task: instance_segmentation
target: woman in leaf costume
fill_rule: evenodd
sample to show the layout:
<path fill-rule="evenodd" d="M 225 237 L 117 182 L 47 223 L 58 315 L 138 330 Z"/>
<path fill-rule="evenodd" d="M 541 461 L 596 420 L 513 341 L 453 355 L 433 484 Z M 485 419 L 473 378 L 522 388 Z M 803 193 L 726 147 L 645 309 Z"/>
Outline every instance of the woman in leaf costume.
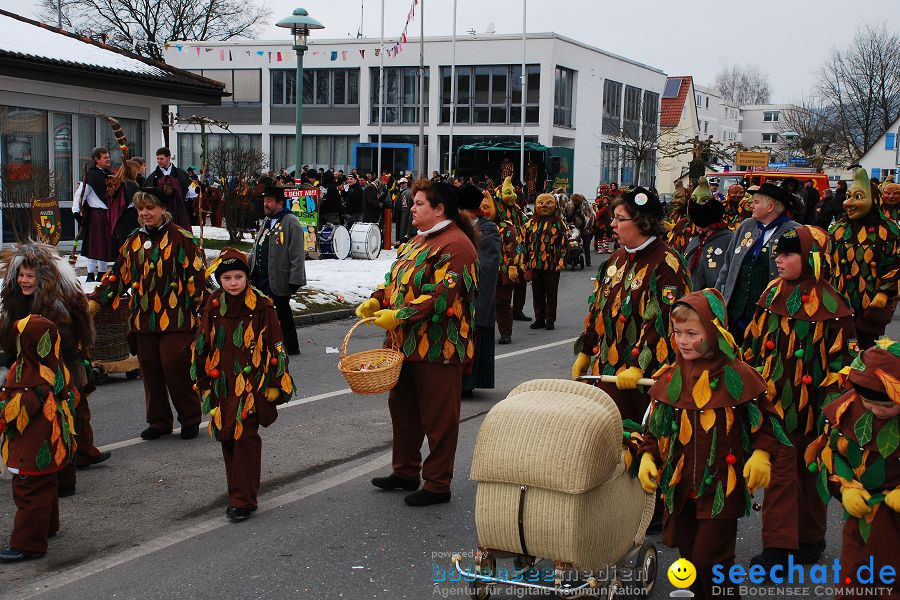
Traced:
<path fill-rule="evenodd" d="M 561 216 L 555 195 L 539 194 L 535 201 L 535 215 L 525 224 L 523 237 L 524 245 L 523 266 L 531 280 L 533 305 L 535 313 L 534 322 L 530 325 L 530 329 L 542 329 L 553 330 L 556 318 L 557 298 L 560 273 L 565 267 L 565 259 L 567 248 L 566 231 L 567 227 Z"/>
<path fill-rule="evenodd" d="M 278 418 L 275 405 L 285 403 L 294 395 L 294 384 L 288 369 L 288 360 L 282 339 L 281 329 L 273 302 L 249 285 L 249 264 L 246 256 L 238 250 L 226 248 L 209 267 L 208 274 L 214 274 L 222 289 L 210 296 L 201 317 L 198 334 L 193 346 L 191 374 L 200 393 L 203 413 L 210 415 L 209 434 L 221 442 L 226 471 L 229 501 L 225 514 L 229 519 L 237 521 L 247 519 L 256 508 L 260 479 L 262 442 L 258 432 L 259 426 L 268 427 Z"/>
<path fill-rule="evenodd" d="M 166 196 L 157 188 L 145 188 L 132 199 L 143 226 L 128 237 L 114 266 L 102 279 L 100 284 L 89 297 L 91 314 L 96 314 L 102 304 L 117 307 L 123 294 L 130 290 L 130 336 L 141 368 L 146 397 L 146 415 L 149 426 L 140 434 L 143 439 L 152 440 L 172 433 L 173 419 L 169 403 L 169 395 L 178 414 L 183 440 L 196 437 L 201 419 L 200 402 L 190 377 L 190 346 L 196 334 L 197 316 L 206 292 L 203 254 L 190 232 L 179 227 L 173 222 L 164 202 Z"/>
<path fill-rule="evenodd" d="M 61 354 L 61 342 L 57 328 L 50 320 L 38 315 L 29 315 L 13 323 L 17 352 L 0 395 L 0 428 L 2 457 L 13 477 L 12 484 L 13 499 L 17 507 L 9 548 L 0 553 L 0 560 L 14 561 L 43 556 L 47 552 L 47 539 L 59 530 L 58 486 L 57 475 L 72 459 L 76 447 L 73 416 L 78 394 Z"/>
<path fill-rule="evenodd" d="M 597 274 L 593 292 L 589 298 L 589 310 L 585 320 L 585 328 L 575 345 L 576 360 L 572 369 L 572 377 L 576 378 L 589 369 L 593 375 L 617 375 L 617 384 L 598 383 L 616 403 L 624 419 L 641 422 L 649 400 L 645 394 L 636 390 L 636 382 L 670 361 L 671 353 L 667 332 L 669 312 L 673 303 L 690 290 L 689 274 L 678 254 L 664 243 L 663 210 L 657 196 L 645 189 L 638 187 L 624 195 L 613 204 L 613 227 L 621 247 L 602 264 Z"/>
<path fill-rule="evenodd" d="M 817 487 L 823 502 L 828 502 L 829 494 L 841 500 L 845 510 L 845 520 L 840 558 L 842 572 L 855 574 L 858 568 L 873 561 L 875 573 L 879 573 L 883 566 L 900 566 L 900 444 L 900 343 L 882 337 L 875 346 L 865 351 L 850 366 L 848 379 L 852 388 L 823 409 L 826 420 L 823 432 L 806 450 L 807 469 L 817 477 Z M 900 595 L 895 585 L 892 594 L 878 597 L 897 600 Z"/>
<path fill-rule="evenodd" d="M 768 485 L 770 477 L 769 456 L 780 450 L 778 441 L 787 442 L 778 417 L 765 395 L 765 382 L 754 369 L 740 359 L 739 349 L 729 331 L 724 301 L 718 290 L 707 289 L 682 296 L 670 314 L 675 362 L 658 370 L 649 393 L 652 398 L 651 410 L 640 452 L 639 479 L 646 492 L 653 493 L 658 484 L 665 507 L 663 543 L 679 549 L 681 556 L 691 561 L 697 569 L 697 579 L 692 588 L 697 598 L 713 598 L 712 567 L 718 563 L 727 570 L 734 561 L 737 519 L 750 513 L 752 491 Z"/>
<path fill-rule="evenodd" d="M 832 240 L 832 256 L 834 268 L 831 281 L 836 289 L 847 296 L 855 313 L 855 322 L 860 348 L 865 349 L 873 345 L 875 339 L 884 334 L 886 325 L 890 322 L 898 300 L 898 282 L 900 278 L 900 226 L 884 216 L 873 196 L 870 180 L 865 169 L 861 168 L 856 171 L 854 181 L 843 204 L 845 214 L 828 230 Z"/>
<path fill-rule="evenodd" d="M 500 244 L 500 260 L 495 299 L 496 322 L 500 335 L 499 344 L 510 344 L 513 324 L 513 309 L 512 305 L 515 288 L 519 283 L 522 251 L 521 236 L 521 229 L 516 216 L 518 208 L 515 204 L 515 195 L 510 200 L 513 205 L 504 207 L 504 211 L 498 206 L 500 202 L 490 195 L 489 191 L 484 191 L 480 209 L 484 216 L 494 222 L 498 229 Z M 512 183 L 504 181 L 504 188 L 508 184 L 511 192 Z"/>
<path fill-rule="evenodd" d="M 393 471 L 390 476 L 373 478 L 372 484 L 382 489 L 418 490 L 421 475 L 425 480 L 424 488 L 403 498 L 408 505 L 419 506 L 448 502 L 458 437 L 463 363 L 472 360 L 474 352 L 474 303 L 478 288 L 478 265 L 475 247 L 477 236 L 470 221 L 459 215 L 457 193 L 449 184 L 418 180 L 413 187 L 412 223 L 418 230 L 418 234 L 398 249 L 397 259 L 372 297 L 357 308 L 356 313 L 360 318 L 376 317 L 374 324 L 388 331 L 384 347 L 401 349 L 405 357 L 399 380 L 388 396 L 393 430 Z M 420 449 L 426 435 L 431 452 L 422 463 Z"/>
<path fill-rule="evenodd" d="M 819 434 L 822 408 L 840 394 L 838 372 L 852 361 L 851 346 L 855 344 L 853 313 L 843 297 L 828 283 L 829 271 L 827 257 L 828 235 L 815 226 L 797 226 L 782 233 L 775 249 L 776 261 L 780 276 L 772 281 L 757 303 L 756 313 L 748 328 L 744 344 L 744 359 L 758 369 L 767 382 L 767 396 L 782 419 L 792 447 L 781 448 L 773 460 L 773 483 L 767 491 L 762 516 L 763 552 L 752 559 L 752 564 L 761 564 L 767 569 L 776 564 L 786 564 L 790 553 L 795 555 L 795 561 L 804 564 L 815 564 L 825 546 L 826 506 L 817 500 L 814 477 L 805 470 L 802 451 Z"/>

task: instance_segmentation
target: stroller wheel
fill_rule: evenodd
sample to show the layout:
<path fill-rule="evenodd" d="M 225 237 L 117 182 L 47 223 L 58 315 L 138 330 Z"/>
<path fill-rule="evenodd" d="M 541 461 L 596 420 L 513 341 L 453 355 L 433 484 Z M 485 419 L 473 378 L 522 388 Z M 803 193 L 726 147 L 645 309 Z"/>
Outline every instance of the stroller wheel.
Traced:
<path fill-rule="evenodd" d="M 653 544 L 646 544 L 642 549 L 636 562 L 636 566 L 637 572 L 634 580 L 639 580 L 642 585 L 640 596 L 646 598 L 650 596 L 654 588 L 657 574 L 658 563 L 657 552 Z"/>
<path fill-rule="evenodd" d="M 475 569 L 477 574 L 486 574 L 492 576 L 496 576 L 496 559 L 490 551 L 478 550 L 475 560 Z M 491 584 L 476 579 L 473 583 L 475 592 L 471 596 L 476 600 L 487 600 L 491 595 Z"/>
<path fill-rule="evenodd" d="M 620 577 L 617 575 L 610 580 L 606 597 L 611 600 L 617 598 L 624 598 L 626 594 L 626 590 Z"/>

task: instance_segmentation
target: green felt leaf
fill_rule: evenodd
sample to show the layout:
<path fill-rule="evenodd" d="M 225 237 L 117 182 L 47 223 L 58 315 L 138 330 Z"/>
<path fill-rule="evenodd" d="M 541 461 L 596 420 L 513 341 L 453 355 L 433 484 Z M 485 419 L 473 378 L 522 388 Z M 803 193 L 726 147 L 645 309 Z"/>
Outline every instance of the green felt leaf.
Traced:
<path fill-rule="evenodd" d="M 414 263 L 416 267 L 420 266 L 427 258 L 429 253 L 427 252 L 421 252 L 416 258 L 415 263 Z"/>
<path fill-rule="evenodd" d="M 865 470 L 859 478 L 860 483 L 867 489 L 871 490 L 879 488 L 884 484 L 885 474 L 885 459 L 879 455 L 875 459 L 870 461 Z"/>
<path fill-rule="evenodd" d="M 645 345 L 640 353 L 638 357 L 638 363 L 640 367 L 643 371 L 646 371 L 649 364 L 652 362 L 653 356 L 648 346 Z"/>
<path fill-rule="evenodd" d="M 734 349 L 730 346 L 723 336 L 719 335 L 717 339 L 719 349 L 728 359 L 733 360 L 736 358 Z"/>
<path fill-rule="evenodd" d="M 873 413 L 867 411 L 857 420 L 854 426 L 854 431 L 860 446 L 865 446 L 871 440 L 873 423 Z"/>
<path fill-rule="evenodd" d="M 156 315 L 155 313 L 151 313 L 149 319 L 149 329 L 151 332 L 156 330 Z"/>
<path fill-rule="evenodd" d="M 215 343 L 217 348 L 221 350 L 224 346 L 225 340 L 225 327 L 220 325 L 217 330 L 216 335 Z"/>
<path fill-rule="evenodd" d="M 405 356 L 411 356 L 415 350 L 417 346 L 414 333 L 411 330 L 405 341 L 402 348 Z"/>
<path fill-rule="evenodd" d="M 827 470 L 821 467 L 816 482 L 816 489 L 820 498 L 824 504 L 828 504 L 831 498 L 830 491 L 828 485 L 828 478 Z"/>
<path fill-rule="evenodd" d="M 44 440 L 35 458 L 35 464 L 38 470 L 41 471 L 45 470 L 49 465 L 52 459 L 48 441 Z"/>
<path fill-rule="evenodd" d="M 784 367 L 781 355 L 780 353 L 776 355 L 773 368 L 770 377 L 773 381 L 778 382 L 783 374 L 784 370 Z"/>
<path fill-rule="evenodd" d="M 68 445 L 70 441 L 70 437 L 71 433 L 69 425 L 67 419 L 61 419 L 61 423 L 62 437 L 65 443 Z"/>
<path fill-rule="evenodd" d="M 828 311 L 832 313 L 836 312 L 838 305 L 837 298 L 828 291 L 823 289 L 822 292 L 822 304 Z"/>
<path fill-rule="evenodd" d="M 886 423 L 880 430 L 876 438 L 876 445 L 881 456 L 887 458 L 895 453 L 900 443 L 900 432 L 898 432 L 898 417 L 895 416 Z"/>
<path fill-rule="evenodd" d="M 199 355 L 203 354 L 206 344 L 206 337 L 205 333 L 201 332 L 197 336 L 195 340 L 195 354 L 199 356 Z"/>
<path fill-rule="evenodd" d="M 149 299 L 147 294 L 142 294 L 139 303 L 142 311 L 147 311 L 149 307 Z"/>
<path fill-rule="evenodd" d="M 55 375 L 54 390 L 54 394 L 59 394 L 65 386 L 65 378 L 63 373 L 61 367 L 57 367 L 57 370 Z"/>
<path fill-rule="evenodd" d="M 786 434 L 781 425 L 775 417 L 770 417 L 770 421 L 772 425 L 774 435 L 778 441 L 787 446 L 792 447 L 793 446 Z"/>
<path fill-rule="evenodd" d="M 417 289 L 421 289 L 422 285 L 422 280 L 425 273 L 425 269 L 422 269 L 417 272 L 413 278 L 414 285 Z M 420 257 L 422 256 L 424 255 L 420 255 Z"/>
<path fill-rule="evenodd" d="M 41 337 L 37 346 L 37 353 L 41 358 L 45 358 L 50 352 L 52 348 L 52 344 L 50 338 L 50 333 L 48 329 Z"/>
<path fill-rule="evenodd" d="M 772 303 L 778 292 L 778 285 L 772 285 L 766 294 L 765 304 L 768 308 Z"/>
<path fill-rule="evenodd" d="M 227 300 L 225 296 L 225 294 L 221 294 L 220 299 L 219 312 L 221 316 L 225 316 L 227 309 Z"/>
<path fill-rule="evenodd" d="M 184 316 L 183 309 L 179 307 L 177 311 L 177 325 L 180 329 L 183 326 L 184 322 Z"/>
<path fill-rule="evenodd" d="M 844 454 L 851 468 L 856 469 L 861 465 L 863 452 L 860 446 L 854 441 L 848 437 L 846 438 L 847 444 L 847 448 L 845 454 Z"/>
<path fill-rule="evenodd" d="M 711 514 L 714 518 L 717 515 L 723 510 L 725 502 L 724 490 L 721 481 L 719 481 L 716 486 Z"/>
<path fill-rule="evenodd" d="M 636 341 L 637 337 L 637 329 L 634 319 L 630 320 L 625 332 L 627 342 L 629 346 L 633 346 Z"/>
<path fill-rule="evenodd" d="M 730 396 L 735 400 L 739 400 L 742 395 L 744 385 L 740 376 L 736 370 L 729 366 L 725 366 L 724 371 L 726 388 Z"/>
<path fill-rule="evenodd" d="M 858 519 L 860 536 L 865 544 L 867 542 L 871 534 L 872 524 L 867 523 L 866 519 Z"/>
<path fill-rule="evenodd" d="M 468 268 L 463 267 L 462 272 L 463 280 L 465 287 L 467 291 L 471 291 L 474 286 L 474 281 L 472 277 L 469 272 Z"/>
<path fill-rule="evenodd" d="M 798 423 L 798 417 L 795 406 L 792 402 L 785 411 L 784 421 L 785 423 L 785 427 L 788 432 L 793 432 L 796 430 Z"/>
<path fill-rule="evenodd" d="M 434 310 L 436 314 L 442 314 L 446 311 L 447 305 L 447 298 L 445 293 L 436 299 L 434 306 Z"/>
<path fill-rule="evenodd" d="M 799 286 L 796 286 L 786 301 L 786 305 L 788 312 L 792 315 L 796 314 L 798 310 L 802 307 L 802 302 L 800 290 Z"/>
<path fill-rule="evenodd" d="M 768 318 L 767 325 L 767 329 L 769 334 L 773 333 L 774 331 L 778 330 L 780 323 L 780 318 L 776 313 L 771 313 Z"/>
<path fill-rule="evenodd" d="M 459 332 L 453 320 L 448 321 L 447 336 L 451 343 L 456 344 L 459 340 Z"/>
<path fill-rule="evenodd" d="M 710 448 L 710 452 L 707 459 L 706 466 L 708 472 L 711 469 L 717 454 L 717 429 L 713 427 L 711 435 Z"/>
<path fill-rule="evenodd" d="M 649 429 L 651 434 L 658 439 L 668 433 L 668 421 L 667 416 L 670 416 L 670 407 L 666 404 L 655 401 L 653 411 L 649 421 Z"/>
<path fill-rule="evenodd" d="M 429 328 L 429 337 L 431 341 L 436 343 L 441 340 L 442 334 L 441 326 L 436 323 L 432 322 Z"/>
<path fill-rule="evenodd" d="M 835 453 L 832 457 L 832 460 L 835 474 L 847 480 L 853 480 L 855 476 L 854 472 L 844 460 L 843 458 Z"/>
<path fill-rule="evenodd" d="M 244 331 L 243 322 L 239 322 L 233 333 L 232 340 L 233 343 L 236 348 L 241 348 L 243 345 L 243 335 Z"/>
<path fill-rule="evenodd" d="M 397 311 L 396 315 L 395 315 L 398 319 L 403 320 L 407 319 L 416 314 L 417 312 L 416 310 L 410 307 L 403 307 Z"/>
<path fill-rule="evenodd" d="M 801 320 L 796 320 L 794 323 L 793 329 L 797 337 L 796 339 L 805 341 L 805 339 L 809 333 L 810 323 L 809 321 Z M 804 346 L 808 345 L 804 343 Z"/>
<path fill-rule="evenodd" d="M 671 379 L 667 387 L 667 396 L 670 403 L 674 404 L 678 399 L 681 393 L 682 387 L 682 375 L 679 367 L 675 367 L 670 371 Z"/>
<path fill-rule="evenodd" d="M 233 366 L 233 375 L 237 375 L 239 373 L 243 370 L 243 368 L 240 362 L 236 357 Z"/>
<path fill-rule="evenodd" d="M 712 311 L 721 324 L 724 326 L 726 319 L 726 314 L 724 306 L 717 295 L 709 291 L 703 291 L 704 295 L 708 302 Z"/>
<path fill-rule="evenodd" d="M 762 421 L 762 413 L 756 405 L 754 401 L 747 404 L 748 419 L 752 428 L 757 429 L 755 428 L 759 427 Z"/>

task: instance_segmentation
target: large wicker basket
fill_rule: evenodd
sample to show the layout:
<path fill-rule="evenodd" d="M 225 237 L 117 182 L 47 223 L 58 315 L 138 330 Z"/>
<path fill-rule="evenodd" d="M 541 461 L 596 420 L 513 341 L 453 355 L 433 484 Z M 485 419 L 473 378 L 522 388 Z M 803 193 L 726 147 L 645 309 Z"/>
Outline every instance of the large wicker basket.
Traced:
<path fill-rule="evenodd" d="M 354 393 L 366 395 L 385 393 L 395 387 L 399 378 L 404 359 L 404 354 L 398 350 L 381 348 L 347 355 L 347 346 L 351 336 L 357 327 L 364 323 L 371 322 L 376 318 L 369 318 L 357 321 L 346 334 L 340 349 L 338 368 L 347 381 Z M 359 368 L 365 363 L 376 367 L 365 370 Z"/>
<path fill-rule="evenodd" d="M 118 306 L 115 310 L 109 305 L 104 306 L 94 318 L 94 322 L 96 333 L 95 343 L 91 349 L 91 358 L 96 361 L 111 362 L 124 360 L 130 356 L 130 351 L 128 345 L 128 336 L 130 331 L 129 320 L 128 296 L 121 298 Z"/>

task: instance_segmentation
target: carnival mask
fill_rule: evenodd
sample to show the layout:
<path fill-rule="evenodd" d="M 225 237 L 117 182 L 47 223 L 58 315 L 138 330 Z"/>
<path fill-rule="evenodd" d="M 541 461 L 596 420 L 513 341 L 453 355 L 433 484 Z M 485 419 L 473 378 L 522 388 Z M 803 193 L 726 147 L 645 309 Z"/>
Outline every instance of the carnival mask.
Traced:
<path fill-rule="evenodd" d="M 727 198 L 730 204 L 737 205 L 744 197 L 745 189 L 739 184 L 732 184 L 728 189 L 727 194 Z"/>
<path fill-rule="evenodd" d="M 555 197 L 550 194 L 541 194 L 537 196 L 535 203 L 535 215 L 543 217 L 549 217 L 554 213 L 557 207 L 557 202 Z"/>
<path fill-rule="evenodd" d="M 691 200 L 696 203 L 701 205 L 713 199 L 713 197 L 707 181 L 706 177 L 702 176 L 699 179 L 697 187 L 694 190 L 691 195 Z"/>
<path fill-rule="evenodd" d="M 881 199 L 882 204 L 892 206 L 900 204 L 900 184 L 891 182 L 883 185 L 881 191 L 882 192 Z"/>
<path fill-rule="evenodd" d="M 504 204 L 511 205 L 516 204 L 517 197 L 515 189 L 509 176 L 505 178 L 501 187 L 501 199 Z"/>
<path fill-rule="evenodd" d="M 480 205 L 480 210 L 484 216 L 492 221 L 496 219 L 496 215 L 497 213 L 494 201 L 489 192 L 486 189 L 483 193 L 483 199 Z"/>
<path fill-rule="evenodd" d="M 686 191 L 681 182 L 680 181 L 675 183 L 675 191 L 671 200 L 672 210 L 681 214 L 684 211 L 686 203 Z"/>
<path fill-rule="evenodd" d="M 847 197 L 843 204 L 843 208 L 851 220 L 857 220 L 863 218 L 871 212 L 873 203 L 871 189 L 871 185 L 867 171 L 863 168 L 858 168 L 854 176 L 854 181 L 848 191 Z"/>

